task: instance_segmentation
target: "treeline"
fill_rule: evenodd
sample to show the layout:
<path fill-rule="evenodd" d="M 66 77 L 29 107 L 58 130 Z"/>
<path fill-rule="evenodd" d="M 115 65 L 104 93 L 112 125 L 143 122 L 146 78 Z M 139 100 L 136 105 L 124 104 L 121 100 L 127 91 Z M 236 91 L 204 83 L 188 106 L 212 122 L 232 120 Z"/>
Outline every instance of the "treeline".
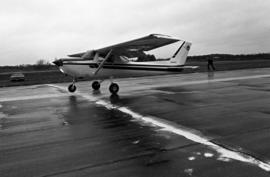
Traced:
<path fill-rule="evenodd" d="M 27 71 L 34 71 L 51 70 L 56 70 L 57 68 L 56 66 L 51 64 L 52 63 L 47 62 L 44 60 L 39 60 L 35 63 L 37 64 L 25 64 L 13 66 L 0 66 L 0 73 L 9 72 L 15 72 L 22 71 L 20 72 Z"/>
<path fill-rule="evenodd" d="M 209 59 L 218 60 L 216 61 L 231 60 L 248 60 L 265 59 L 270 59 L 270 53 L 262 53 L 260 54 L 241 54 L 237 55 L 227 54 L 216 54 L 204 55 L 192 56 L 188 56 L 188 59 L 194 61 L 205 61 Z"/>
<path fill-rule="evenodd" d="M 204 55 L 192 56 L 188 56 L 188 60 L 196 62 L 197 61 L 205 61 L 211 58 L 212 59 L 216 61 L 233 60 L 250 60 L 269 59 L 270 61 L 270 53 L 263 53 L 259 54 L 242 54 L 238 55 L 226 54 L 216 54 Z M 0 66 L 0 73 L 8 72 L 27 71 L 32 71 L 53 70 L 57 70 L 56 66 L 42 59 L 36 62 L 36 64 L 26 64 L 14 66 Z M 169 60 L 167 59 L 156 59 L 154 55 L 142 55 L 140 56 L 139 56 L 137 61 L 148 61 L 165 60 Z"/>

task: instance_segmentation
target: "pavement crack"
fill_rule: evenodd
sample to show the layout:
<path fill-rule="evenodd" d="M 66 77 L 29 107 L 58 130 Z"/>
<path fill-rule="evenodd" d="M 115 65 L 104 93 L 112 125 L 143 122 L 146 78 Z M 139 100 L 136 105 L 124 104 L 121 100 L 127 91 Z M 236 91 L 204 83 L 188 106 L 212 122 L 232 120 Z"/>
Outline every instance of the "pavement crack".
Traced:
<path fill-rule="evenodd" d="M 117 159 L 112 160 L 101 163 L 94 164 L 90 164 L 82 166 L 68 170 L 55 172 L 53 173 L 40 176 L 41 177 L 49 177 L 58 176 L 64 174 L 70 173 L 87 169 L 93 168 L 100 167 L 117 163 L 121 162 L 135 159 L 143 157 L 151 156 L 155 155 L 155 152 L 143 152 L 145 153 L 136 154 L 138 155 L 129 156 L 125 158 Z"/>

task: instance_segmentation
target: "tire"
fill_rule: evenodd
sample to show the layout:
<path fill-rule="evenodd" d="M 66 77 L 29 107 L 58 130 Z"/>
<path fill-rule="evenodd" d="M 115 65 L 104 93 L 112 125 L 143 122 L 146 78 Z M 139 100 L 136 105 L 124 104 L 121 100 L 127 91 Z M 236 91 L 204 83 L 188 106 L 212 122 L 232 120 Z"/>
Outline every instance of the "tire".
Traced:
<path fill-rule="evenodd" d="M 109 91 L 113 94 L 117 94 L 119 90 L 119 88 L 118 84 L 114 83 L 112 83 L 109 88 Z"/>
<path fill-rule="evenodd" d="M 68 86 L 68 91 L 72 93 L 76 91 L 76 86 L 73 84 L 72 84 Z"/>
<path fill-rule="evenodd" d="M 92 84 L 92 88 L 95 90 L 99 90 L 100 88 L 100 83 L 98 81 L 94 81 Z"/>

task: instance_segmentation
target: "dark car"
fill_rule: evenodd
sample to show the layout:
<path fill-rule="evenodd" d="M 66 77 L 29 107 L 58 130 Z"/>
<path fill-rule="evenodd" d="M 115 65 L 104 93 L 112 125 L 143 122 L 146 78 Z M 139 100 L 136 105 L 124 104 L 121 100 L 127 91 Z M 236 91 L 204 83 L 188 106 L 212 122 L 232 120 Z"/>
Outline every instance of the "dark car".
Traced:
<path fill-rule="evenodd" d="M 10 76 L 10 81 L 14 82 L 21 81 L 25 81 L 25 77 L 23 73 L 17 72 L 19 73 L 15 73 Z"/>

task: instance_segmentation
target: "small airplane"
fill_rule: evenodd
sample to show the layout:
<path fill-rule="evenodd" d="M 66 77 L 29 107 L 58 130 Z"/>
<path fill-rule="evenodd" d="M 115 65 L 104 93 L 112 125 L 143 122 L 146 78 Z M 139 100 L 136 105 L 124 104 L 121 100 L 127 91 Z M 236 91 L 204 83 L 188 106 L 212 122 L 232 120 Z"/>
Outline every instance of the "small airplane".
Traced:
<path fill-rule="evenodd" d="M 127 70 L 146 70 L 169 71 L 174 71 L 178 72 L 184 69 L 196 69 L 198 66 L 185 66 L 186 59 L 191 46 L 190 42 L 180 40 L 166 35 L 156 34 L 151 34 L 144 37 L 114 45 L 94 50 L 90 50 L 85 52 L 69 55 L 68 54 L 69 58 L 63 58 L 55 60 L 53 63 L 58 66 L 60 71 L 65 74 L 73 77 L 73 82 L 68 87 L 69 92 L 75 92 L 76 88 L 75 84 L 78 77 L 79 78 L 89 76 L 95 76 L 103 70 L 107 69 L 111 69 L 113 75 L 113 69 L 120 70 L 124 69 Z M 135 58 L 141 56 L 147 56 L 145 52 L 161 47 L 174 43 L 179 41 L 183 41 L 178 49 L 169 60 L 157 61 L 153 61 L 141 62 L 131 61 L 130 58 Z M 117 94 L 119 90 L 119 87 L 117 83 L 111 82 L 109 87 L 109 91 L 113 94 Z M 92 82 L 92 88 L 95 90 L 99 90 L 101 82 L 96 80 Z"/>

